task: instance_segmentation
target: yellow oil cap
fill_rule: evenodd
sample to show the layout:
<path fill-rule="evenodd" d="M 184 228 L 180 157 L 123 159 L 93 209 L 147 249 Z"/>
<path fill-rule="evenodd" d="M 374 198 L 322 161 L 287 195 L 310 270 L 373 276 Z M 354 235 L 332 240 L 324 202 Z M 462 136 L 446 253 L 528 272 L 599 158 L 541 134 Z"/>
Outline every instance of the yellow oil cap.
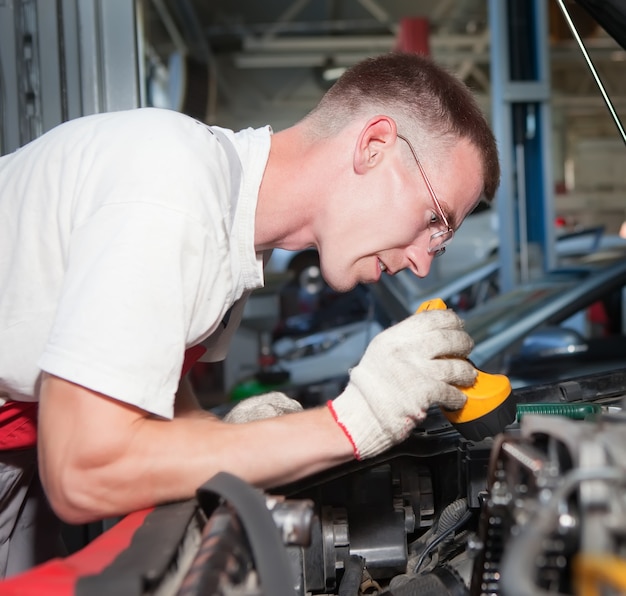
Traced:
<path fill-rule="evenodd" d="M 450 410 L 441 408 L 445 416 L 465 438 L 473 440 L 481 440 L 489 436 L 493 436 L 503 431 L 504 427 L 514 421 L 516 414 L 516 408 L 514 400 L 507 401 L 512 394 L 510 380 L 505 375 L 497 374 L 490 374 L 477 369 L 477 377 L 475 383 L 470 387 L 458 387 L 467 397 L 465 405 L 457 410 Z M 446 303 L 441 299 L 435 298 L 421 304 L 417 311 L 447 309 Z"/>
<path fill-rule="evenodd" d="M 453 411 L 451 410 L 445 410 L 446 417 L 453 423 L 461 423 L 475 420 L 489 413 L 502 404 L 511 395 L 511 385 L 508 377 L 498 374 L 490 374 L 477 370 L 477 377 L 475 383 L 470 387 L 458 387 L 467 397 L 467 402 L 461 409 Z"/>

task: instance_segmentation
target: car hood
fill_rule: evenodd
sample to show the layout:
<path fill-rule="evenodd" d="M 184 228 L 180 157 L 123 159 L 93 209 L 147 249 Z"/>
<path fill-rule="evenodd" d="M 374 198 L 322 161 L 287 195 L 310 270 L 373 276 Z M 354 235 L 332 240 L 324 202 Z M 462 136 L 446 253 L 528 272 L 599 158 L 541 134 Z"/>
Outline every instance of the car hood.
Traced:
<path fill-rule="evenodd" d="M 605 31 L 610 35 L 626 50 L 626 2 L 623 0 L 576 0 L 577 4 L 584 8 Z"/>

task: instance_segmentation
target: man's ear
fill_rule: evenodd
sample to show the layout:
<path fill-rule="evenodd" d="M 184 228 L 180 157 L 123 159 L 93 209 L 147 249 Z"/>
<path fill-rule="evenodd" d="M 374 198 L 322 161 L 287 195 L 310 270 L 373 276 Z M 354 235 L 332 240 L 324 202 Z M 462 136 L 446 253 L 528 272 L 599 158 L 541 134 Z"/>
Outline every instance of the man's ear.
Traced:
<path fill-rule="evenodd" d="M 368 120 L 360 132 L 355 148 L 354 159 L 355 173 L 362 174 L 378 164 L 383 160 L 385 154 L 393 145 L 397 137 L 397 129 L 395 121 L 389 116 L 381 115 L 377 115 Z"/>

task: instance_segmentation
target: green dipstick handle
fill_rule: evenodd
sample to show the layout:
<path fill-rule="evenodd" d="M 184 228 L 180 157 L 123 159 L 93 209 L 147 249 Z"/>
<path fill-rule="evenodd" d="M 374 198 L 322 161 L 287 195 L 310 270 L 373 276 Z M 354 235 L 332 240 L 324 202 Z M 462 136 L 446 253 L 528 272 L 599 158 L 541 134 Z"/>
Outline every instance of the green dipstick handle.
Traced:
<path fill-rule="evenodd" d="M 577 420 L 582 420 L 595 415 L 602 411 L 602 407 L 597 404 L 574 404 L 552 403 L 535 403 L 533 404 L 517 404 L 516 420 L 520 422 L 523 417 L 528 414 L 532 414 L 552 416 L 561 416 Z"/>

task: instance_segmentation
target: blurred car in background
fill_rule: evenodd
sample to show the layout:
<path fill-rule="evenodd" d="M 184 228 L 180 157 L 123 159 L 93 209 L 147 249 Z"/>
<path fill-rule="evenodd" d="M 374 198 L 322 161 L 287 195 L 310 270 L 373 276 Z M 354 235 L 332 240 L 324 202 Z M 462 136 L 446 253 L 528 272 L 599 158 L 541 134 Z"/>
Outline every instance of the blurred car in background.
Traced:
<path fill-rule="evenodd" d="M 416 312 L 423 302 L 438 297 L 444 300 L 448 306 L 460 314 L 468 312 L 495 296 L 499 290 L 498 278 L 500 264 L 496 256 L 492 256 L 484 262 L 474 266 L 461 273 L 454 274 L 443 280 L 437 280 L 430 277 L 418 278 L 408 270 L 404 270 L 392 276 L 383 276 L 371 289 L 377 301 L 393 322 L 397 322 Z"/>
<path fill-rule="evenodd" d="M 330 294 L 327 300 L 322 302 L 322 307 L 311 313 L 289 317 L 277 331 L 277 337 L 272 346 L 272 350 L 276 360 L 274 368 L 288 373 L 288 382 L 293 388 L 316 384 L 331 379 L 343 379 L 351 368 L 357 364 L 372 338 L 390 324 L 389 318 L 375 301 L 369 287 L 360 285 L 347 294 Z"/>
<path fill-rule="evenodd" d="M 572 378 L 583 375 L 626 368 L 626 252 L 616 251 L 605 254 L 604 262 L 596 253 L 588 264 L 581 263 L 574 267 L 560 269 L 494 298 L 465 315 L 465 328 L 475 341 L 475 346 L 470 358 L 477 368 L 492 373 L 500 373 L 508 375 L 514 387 L 526 386 Z"/>
<path fill-rule="evenodd" d="M 300 251 L 291 251 L 277 248 L 273 250 L 271 255 L 265 267 L 265 271 L 269 273 L 286 273 L 290 274 L 293 284 L 297 287 L 311 294 L 318 294 L 326 285 L 321 275 L 319 256 L 316 250 L 312 248 L 305 249 Z"/>
<path fill-rule="evenodd" d="M 626 252 L 626 239 L 617 234 L 606 234 L 604 226 L 589 227 L 563 234 L 557 239 L 556 246 L 557 257 L 560 264 L 571 262 L 573 260 L 584 259 L 595 253 L 602 255 L 605 251 L 616 250 L 622 250 Z"/>

